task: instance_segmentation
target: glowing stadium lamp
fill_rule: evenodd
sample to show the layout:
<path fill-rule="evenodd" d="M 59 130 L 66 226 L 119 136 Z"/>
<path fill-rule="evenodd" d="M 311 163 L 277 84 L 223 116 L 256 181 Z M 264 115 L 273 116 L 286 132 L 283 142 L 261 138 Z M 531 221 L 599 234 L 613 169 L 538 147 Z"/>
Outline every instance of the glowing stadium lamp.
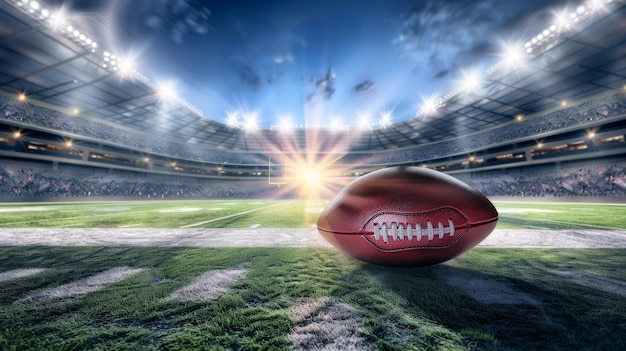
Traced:
<path fill-rule="evenodd" d="M 471 92 L 475 92 L 479 90 L 481 82 L 479 75 L 476 71 L 471 71 L 463 74 L 463 80 L 461 84 L 461 88 L 464 92 L 468 93 Z"/>
<path fill-rule="evenodd" d="M 73 146 L 73 144 L 72 140 L 66 140 L 65 144 L 67 148 L 72 148 Z"/>
<path fill-rule="evenodd" d="M 259 129 L 258 120 L 258 113 L 256 112 L 249 112 L 251 113 L 247 113 L 244 117 L 243 125 L 243 129 L 247 132 L 253 132 Z"/>
<path fill-rule="evenodd" d="M 392 112 L 390 111 L 382 111 L 380 115 L 380 124 L 382 128 L 386 128 L 392 125 Z"/>
<path fill-rule="evenodd" d="M 26 94 L 24 92 L 20 92 L 18 95 L 18 100 L 21 101 L 25 101 L 26 99 Z"/>
<path fill-rule="evenodd" d="M 30 4 L 31 11 L 35 11 L 39 10 L 41 6 L 38 1 L 31 1 Z"/>
<path fill-rule="evenodd" d="M 134 59 L 130 58 L 126 57 L 128 58 L 118 60 L 119 74 L 122 78 L 131 78 L 134 76 L 135 72 L 136 62 Z"/>
<path fill-rule="evenodd" d="M 357 114 L 358 118 L 358 128 L 361 130 L 366 130 L 371 128 L 371 121 L 370 114 L 368 113 L 359 113 Z"/>
<path fill-rule="evenodd" d="M 596 134 L 595 131 L 591 130 L 593 131 L 589 131 L 587 135 L 588 139 L 592 139 L 595 138 Z"/>
<path fill-rule="evenodd" d="M 518 69 L 524 67 L 526 63 L 526 56 L 523 50 L 517 45 L 507 44 L 509 45 L 505 45 L 504 51 L 502 55 L 504 64 L 506 68 L 511 69 Z"/>
<path fill-rule="evenodd" d="M 333 132 L 339 132 L 341 128 L 341 123 L 340 119 L 336 117 L 337 118 L 333 118 L 330 124 L 330 130 Z"/>
<path fill-rule="evenodd" d="M 13 135 L 14 139 L 20 139 L 22 134 L 21 135 L 21 131 L 19 130 L 15 130 L 17 131 L 14 131 Z"/>
<path fill-rule="evenodd" d="M 229 128 L 237 128 L 239 124 L 239 120 L 238 119 L 239 113 L 235 111 L 230 111 L 232 112 L 227 112 L 227 124 Z"/>
<path fill-rule="evenodd" d="M 176 93 L 174 87 L 172 83 L 162 83 L 158 85 L 157 89 L 157 94 L 161 100 L 166 101 L 164 102 L 169 102 L 174 100 L 176 96 Z"/>
<path fill-rule="evenodd" d="M 293 121 L 291 117 L 287 116 L 286 117 L 282 117 L 280 118 L 278 127 L 279 131 L 283 133 L 287 133 L 293 131 L 295 127 L 293 123 Z"/>
<path fill-rule="evenodd" d="M 430 116 L 437 112 L 438 106 L 437 100 L 433 97 L 428 97 L 430 98 L 423 98 L 423 103 L 421 107 L 420 112 L 425 115 Z"/>

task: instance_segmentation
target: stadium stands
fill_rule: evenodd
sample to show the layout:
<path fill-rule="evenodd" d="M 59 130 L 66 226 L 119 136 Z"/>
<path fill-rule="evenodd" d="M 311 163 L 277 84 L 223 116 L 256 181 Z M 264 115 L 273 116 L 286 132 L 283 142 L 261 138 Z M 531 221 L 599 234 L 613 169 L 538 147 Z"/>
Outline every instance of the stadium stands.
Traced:
<path fill-rule="evenodd" d="M 366 153 L 347 153 L 340 162 L 344 164 L 363 163 L 380 165 L 429 160 L 434 158 L 464 153 L 484 147 L 491 146 L 535 136 L 544 133 L 554 132 L 572 126 L 579 126 L 620 116 L 626 113 L 626 95 L 619 93 L 587 101 L 578 105 L 565 108 L 528 119 L 481 132 L 480 136 L 470 135 L 449 140 L 400 150 L 380 151 L 373 150 Z M 267 161 L 267 155 L 262 153 L 245 153 L 214 149 L 207 149 L 197 145 L 175 142 L 169 142 L 141 133 L 116 127 L 86 118 L 71 115 L 0 95 L 0 117 L 9 123 L 17 121 L 18 125 L 39 126 L 80 138 L 87 138 L 141 151 L 175 158 L 221 164 L 264 165 Z"/>

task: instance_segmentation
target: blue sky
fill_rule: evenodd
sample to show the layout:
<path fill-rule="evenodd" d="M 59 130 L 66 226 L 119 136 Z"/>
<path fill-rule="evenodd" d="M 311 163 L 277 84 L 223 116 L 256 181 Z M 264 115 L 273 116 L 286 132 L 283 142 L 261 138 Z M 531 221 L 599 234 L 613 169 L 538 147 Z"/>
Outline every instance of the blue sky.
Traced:
<path fill-rule="evenodd" d="M 498 61 L 503 43 L 520 42 L 529 39 L 549 24 L 551 13 L 556 9 L 566 7 L 567 3 L 555 0 L 481 0 L 475 1 L 443 0 L 234 0 L 212 1 L 190 0 L 144 0 L 86 1 L 65 1 L 65 7 L 76 14 L 83 26 L 100 38 L 101 44 L 119 56 L 135 56 L 137 64 L 136 68 L 154 82 L 170 82 L 179 95 L 200 109 L 207 118 L 226 122 L 229 115 L 237 116 L 240 122 L 254 113 L 262 126 L 278 125 L 281 119 L 288 118 L 296 125 L 357 125 L 363 117 L 375 124 L 385 112 L 390 113 L 392 122 L 413 118 L 425 98 L 443 95 L 457 86 L 464 72 L 471 70 L 483 72 Z"/>

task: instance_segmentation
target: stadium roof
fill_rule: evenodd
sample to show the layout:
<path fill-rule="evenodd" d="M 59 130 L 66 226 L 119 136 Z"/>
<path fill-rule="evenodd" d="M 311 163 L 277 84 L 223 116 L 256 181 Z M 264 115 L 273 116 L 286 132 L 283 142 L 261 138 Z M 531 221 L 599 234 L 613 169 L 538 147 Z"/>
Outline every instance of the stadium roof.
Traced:
<path fill-rule="evenodd" d="M 511 68 L 503 61 L 469 84 L 431 102 L 417 117 L 382 128 L 358 130 L 295 129 L 286 132 L 268 128 L 252 131 L 235 128 L 203 116 L 199 110 L 178 96 L 168 96 L 156 85 L 137 72 L 125 76 L 124 62 L 101 47 L 85 33 L 70 27 L 54 28 L 50 13 L 44 13 L 41 7 L 18 0 L 4 0 L 0 10 L 0 90 L 12 94 L 24 93 L 31 99 L 48 104 L 80 116 L 174 140 L 188 142 L 204 147 L 244 152 L 300 151 L 311 150 L 311 144 L 316 143 L 315 151 L 364 152 L 402 148 L 449 139 L 488 129 L 596 95 L 626 87 L 626 4 L 612 1 L 608 11 L 592 12 L 591 7 L 580 6 L 563 28 L 549 27 L 530 38 L 524 47 L 525 65 Z"/>

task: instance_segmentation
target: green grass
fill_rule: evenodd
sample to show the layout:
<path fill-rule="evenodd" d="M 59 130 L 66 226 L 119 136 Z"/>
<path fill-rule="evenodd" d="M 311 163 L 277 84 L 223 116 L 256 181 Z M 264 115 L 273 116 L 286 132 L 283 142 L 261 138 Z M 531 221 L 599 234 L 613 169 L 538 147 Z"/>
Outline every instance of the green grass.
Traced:
<path fill-rule="evenodd" d="M 626 298 L 584 286 L 552 274 L 546 274 L 546 270 L 592 271 L 614 279 L 624 279 L 626 252 L 622 249 L 496 249 L 476 248 L 444 267 L 448 270 L 484 279 L 497 279 L 541 302 L 539 306 L 484 304 L 475 301 L 458 288 L 449 286 L 436 277 L 443 266 L 409 269 L 395 269 L 367 264 L 346 257 L 333 249 L 275 248 L 116 248 L 0 247 L 0 266 L 5 270 L 35 265 L 49 267 L 48 271 L 35 276 L 0 282 L 0 350 L 50 349 L 59 350 L 95 349 L 141 350 L 216 349 L 289 349 L 287 334 L 294 325 L 288 317 L 288 308 L 301 298 L 328 296 L 353 306 L 364 321 L 363 335 L 380 350 L 462 350 L 470 346 L 485 350 L 566 350 L 575 349 L 598 350 L 617 350 L 626 348 L 623 332 L 626 324 Z M 146 268 L 144 272 L 81 298 L 45 303 L 27 303 L 17 301 L 32 291 L 57 286 L 122 265 Z M 207 270 L 228 267 L 244 263 L 249 267 L 249 273 L 226 294 L 212 302 L 166 302 L 162 299 Z"/>
<path fill-rule="evenodd" d="M 279 350 L 291 348 L 287 336 L 296 325 L 288 316 L 288 309 L 303 298 L 329 297 L 352 306 L 364 322 L 362 335 L 379 350 L 626 350 L 626 300 L 623 296 L 581 284 L 552 272 L 592 273 L 622 283 L 626 280 L 626 249 L 516 249 L 476 248 L 446 264 L 423 268 L 399 269 L 371 265 L 346 257 L 336 250 L 321 248 L 228 248 L 32 247 L 0 247 L 0 273 L 17 268 L 46 267 L 48 271 L 32 276 L 0 282 L 0 350 Z M 12 227 L 148 227 L 175 228 L 201 223 L 193 228 L 212 227 L 246 228 L 252 226 L 294 228 L 311 228 L 325 202 L 216 200 L 212 201 L 172 201 L 0 204 L 0 229 Z M 589 229 L 626 228 L 626 206 L 563 204 L 495 203 L 501 215 L 498 228 L 535 229 Z M 248 274 L 219 299 L 209 302 L 186 302 L 164 301 L 165 297 L 209 270 L 246 265 Z M 45 303 L 19 301 L 33 292 L 56 287 L 120 266 L 146 269 L 139 274 L 82 297 Z M 503 283 L 539 302 L 535 305 L 486 304 L 477 301 L 462 289 L 448 284 L 439 277 L 444 273 Z"/>
<path fill-rule="evenodd" d="M 63 226 L 81 228 L 99 227 L 104 228 L 126 227 L 143 228 L 174 228 L 197 224 L 193 228 L 245 228 L 253 225 L 268 228 L 309 228 L 316 223 L 320 211 L 327 201 L 283 200 L 199 200 L 197 201 L 127 201 L 105 202 L 0 204 L 0 228 L 53 227 Z M 498 229 L 626 229 L 626 205 L 580 204 L 534 203 L 517 203 L 503 202 L 494 204 L 500 213 Z"/>

